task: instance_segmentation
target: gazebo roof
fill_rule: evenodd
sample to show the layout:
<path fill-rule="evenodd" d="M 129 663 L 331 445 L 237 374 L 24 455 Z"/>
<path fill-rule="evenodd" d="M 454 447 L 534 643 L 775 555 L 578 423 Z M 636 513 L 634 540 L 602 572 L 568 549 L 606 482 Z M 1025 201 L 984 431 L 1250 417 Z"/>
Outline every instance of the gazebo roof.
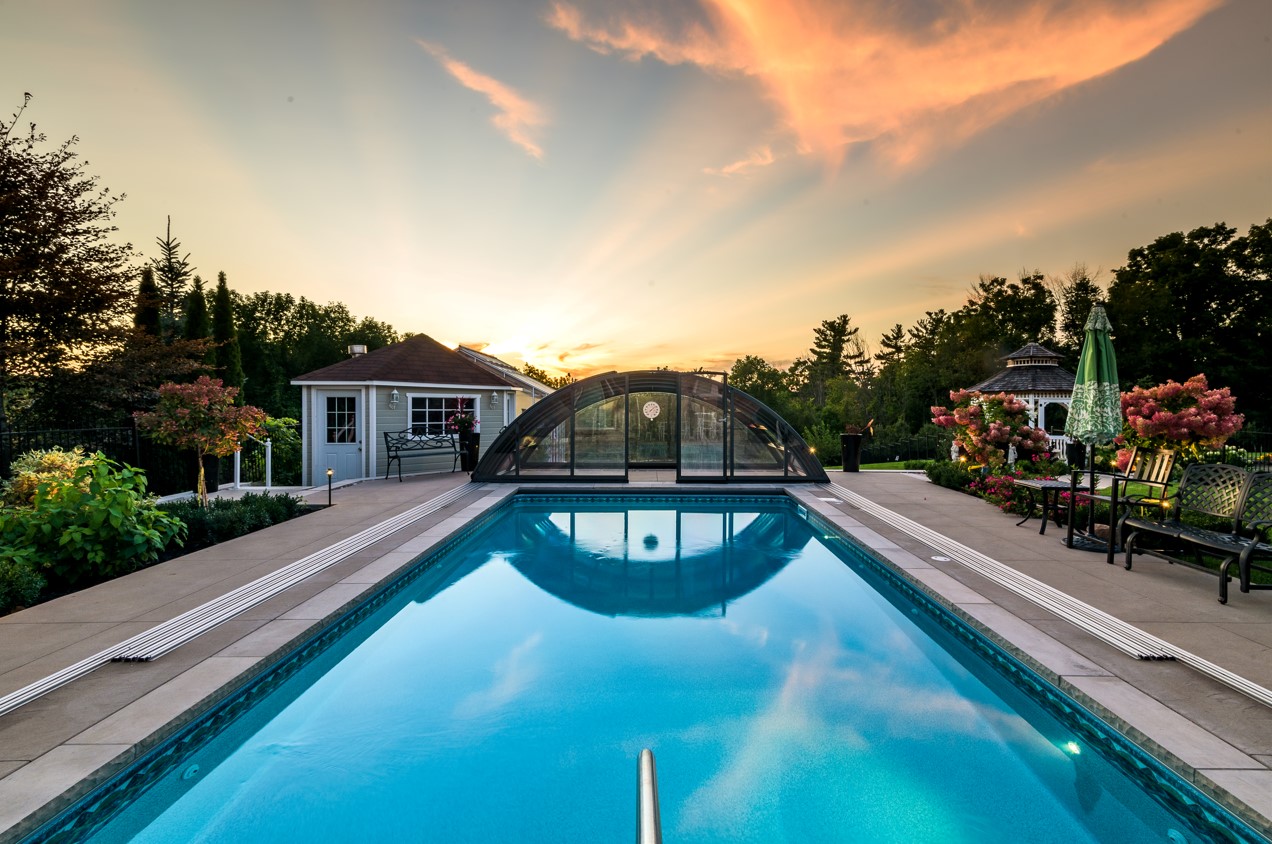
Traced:
<path fill-rule="evenodd" d="M 1007 392 L 1019 395 L 1023 393 L 1040 392 L 1071 392 L 1075 382 L 1075 376 L 1057 365 L 1041 365 L 1037 366 L 1021 366 L 1009 368 L 970 388 L 971 390 L 989 393 Z"/>
<path fill-rule="evenodd" d="M 1025 359 L 1042 358 L 1049 358 L 1054 360 L 1057 365 L 1061 355 L 1044 347 L 1037 343 L 1029 343 L 1020 349 L 1005 357 L 1009 366 L 1014 361 Z"/>
<path fill-rule="evenodd" d="M 1006 392 L 1018 395 L 1045 392 L 1071 392 L 1075 382 L 1075 375 L 1059 366 L 1060 355 L 1036 343 L 1030 343 L 1006 357 L 1007 368 L 968 389 L 988 393 Z"/>

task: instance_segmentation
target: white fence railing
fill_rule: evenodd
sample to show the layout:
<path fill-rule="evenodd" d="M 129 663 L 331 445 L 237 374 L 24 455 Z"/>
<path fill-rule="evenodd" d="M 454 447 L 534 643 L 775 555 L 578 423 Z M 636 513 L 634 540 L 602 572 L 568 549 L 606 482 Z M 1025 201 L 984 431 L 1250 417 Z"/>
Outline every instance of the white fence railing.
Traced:
<path fill-rule="evenodd" d="M 272 443 L 270 439 L 261 440 L 249 434 L 248 439 L 264 446 L 264 487 L 267 492 L 272 489 Z M 233 470 L 234 474 L 233 489 L 240 489 L 242 485 L 242 469 L 241 465 L 242 447 L 234 452 L 234 463 Z"/>

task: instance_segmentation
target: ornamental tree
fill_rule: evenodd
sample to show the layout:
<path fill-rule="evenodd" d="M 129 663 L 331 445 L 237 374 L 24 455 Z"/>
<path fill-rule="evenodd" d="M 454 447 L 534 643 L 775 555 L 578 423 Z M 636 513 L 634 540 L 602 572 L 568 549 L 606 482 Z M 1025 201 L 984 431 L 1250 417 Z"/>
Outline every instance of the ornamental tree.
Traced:
<path fill-rule="evenodd" d="M 1144 448 L 1174 448 L 1195 459 L 1201 447 L 1217 448 L 1244 426 L 1244 416 L 1235 412 L 1235 400 L 1229 388 L 1210 389 L 1205 374 L 1198 374 L 1182 384 L 1171 380 L 1152 388 L 1137 387 L 1121 396 L 1122 409 L 1126 420 L 1121 439 L 1124 443 Z M 1119 453 L 1119 466 L 1129 460 L 1129 449 Z"/>
<path fill-rule="evenodd" d="M 955 430 L 955 441 L 973 462 L 988 466 L 995 470 L 1006 464 L 1006 451 L 1013 445 L 1021 456 L 1048 452 L 1049 442 L 1045 431 L 1028 425 L 1028 405 L 1011 394 L 1003 393 L 988 395 L 977 391 L 959 390 L 950 392 L 950 399 L 954 404 L 952 410 L 938 405 L 931 408 L 933 424 Z"/>
<path fill-rule="evenodd" d="M 193 450 L 199 455 L 197 491 L 200 503 L 206 506 L 207 498 L 203 459 L 207 456 L 226 457 L 238 451 L 243 437 L 259 432 L 266 418 L 264 411 L 252 406 L 235 406 L 236 388 L 223 386 L 221 380 L 200 376 L 193 384 L 166 383 L 159 388 L 158 403 L 154 412 L 134 414 L 139 427 L 149 432 L 149 436 L 159 442 Z"/>

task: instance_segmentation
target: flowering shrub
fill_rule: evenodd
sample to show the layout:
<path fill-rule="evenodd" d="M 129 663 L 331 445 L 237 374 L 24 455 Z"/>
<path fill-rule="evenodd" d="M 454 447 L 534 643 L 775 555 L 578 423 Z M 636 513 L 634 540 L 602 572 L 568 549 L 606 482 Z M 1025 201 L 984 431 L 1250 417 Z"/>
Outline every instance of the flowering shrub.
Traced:
<path fill-rule="evenodd" d="M 968 491 L 998 506 L 1000 510 L 1010 513 L 1024 514 L 1027 505 L 1024 499 L 1016 495 L 1015 480 L 1025 477 L 1021 468 L 1004 474 L 988 474 L 974 480 L 967 487 Z"/>
<path fill-rule="evenodd" d="M 1145 448 L 1174 448 L 1197 460 L 1201 447 L 1219 447 L 1243 426 L 1245 416 L 1234 412 L 1235 400 L 1228 388 L 1210 389 L 1204 374 L 1198 374 L 1182 384 L 1171 380 L 1149 389 L 1137 387 L 1122 395 L 1122 407 L 1126 422 L 1121 439 L 1122 443 Z M 1118 454 L 1118 468 L 1124 468 L 1129 458 L 1129 448 Z"/>
<path fill-rule="evenodd" d="M 78 446 L 64 452 L 58 445 L 48 450 L 35 450 L 24 453 L 13 461 L 10 468 L 12 478 L 0 484 L 0 500 L 3 504 L 13 506 L 30 506 L 41 483 L 74 478 L 78 470 L 92 462 L 92 458 L 84 454 L 83 448 Z"/>
<path fill-rule="evenodd" d="M 933 424 L 955 430 L 955 440 L 970 461 L 996 469 L 1006 464 L 1006 453 L 1009 447 L 1015 446 L 1021 458 L 1048 451 L 1049 442 L 1043 430 L 1029 426 L 1027 405 L 1011 394 L 1003 393 L 988 395 L 975 391 L 961 390 L 949 392 L 954 405 L 951 411 L 939 406 L 931 407 Z"/>

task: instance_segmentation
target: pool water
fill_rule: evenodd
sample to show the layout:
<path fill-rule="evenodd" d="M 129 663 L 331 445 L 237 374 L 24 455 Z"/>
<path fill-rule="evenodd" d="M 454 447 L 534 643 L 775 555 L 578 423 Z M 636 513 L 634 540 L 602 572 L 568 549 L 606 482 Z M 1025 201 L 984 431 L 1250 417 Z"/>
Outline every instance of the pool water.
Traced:
<path fill-rule="evenodd" d="M 631 840 L 635 830 L 636 759 L 644 746 L 656 753 L 664 840 L 672 842 L 1196 842 L 1244 838 L 1170 813 L 1087 740 L 1014 685 L 931 616 L 883 582 L 873 562 L 841 541 L 828 541 L 786 503 L 756 499 L 685 506 L 662 501 L 622 504 L 520 497 L 469 538 L 429 565 L 391 600 L 200 747 L 167 765 L 170 771 L 94 836 L 93 841 L 295 841 L 584 842 Z"/>

